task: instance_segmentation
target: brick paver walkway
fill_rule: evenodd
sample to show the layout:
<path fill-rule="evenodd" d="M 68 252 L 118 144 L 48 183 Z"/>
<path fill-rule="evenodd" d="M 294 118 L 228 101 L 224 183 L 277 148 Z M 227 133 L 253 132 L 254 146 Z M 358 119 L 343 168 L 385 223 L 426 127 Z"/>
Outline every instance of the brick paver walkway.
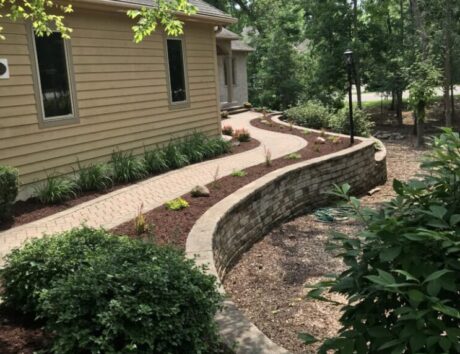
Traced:
<path fill-rule="evenodd" d="M 167 201 L 178 197 L 188 192 L 196 185 L 205 185 L 213 181 L 217 168 L 221 177 L 229 175 L 236 169 L 242 169 L 262 163 L 265 157 L 264 152 L 264 146 L 270 149 L 274 159 L 302 149 L 306 144 L 305 140 L 298 137 L 258 129 L 250 125 L 250 121 L 260 115 L 251 111 L 234 116 L 229 120 L 224 121 L 224 125 L 231 125 L 234 129 L 243 128 L 250 130 L 252 136 L 261 142 L 261 146 L 253 150 L 243 153 L 193 165 L 155 177 L 137 184 L 124 188 L 51 216 L 0 233 L 0 260 L 14 248 L 18 247 L 27 240 L 31 238 L 64 231 L 84 224 L 95 227 L 113 228 L 134 218 L 141 204 L 144 204 L 144 211 L 149 211 L 163 204 Z"/>

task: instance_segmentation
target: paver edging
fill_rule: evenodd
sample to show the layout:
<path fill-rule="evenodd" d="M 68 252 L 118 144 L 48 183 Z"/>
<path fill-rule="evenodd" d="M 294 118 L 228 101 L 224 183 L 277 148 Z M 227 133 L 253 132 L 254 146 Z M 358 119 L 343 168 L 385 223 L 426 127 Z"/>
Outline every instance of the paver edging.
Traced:
<path fill-rule="evenodd" d="M 385 182 L 387 177 L 386 170 L 386 150 L 375 151 L 375 139 L 360 138 L 362 143 L 336 153 L 289 166 L 270 173 L 247 185 L 209 209 L 197 222 L 188 237 L 186 248 L 187 255 L 196 259 L 198 264 L 207 264 L 209 274 L 215 275 L 219 280 L 223 279 L 230 268 L 243 253 L 275 226 L 316 206 L 327 204 L 329 198 L 322 193 L 334 183 L 343 183 L 350 179 L 354 192 L 362 192 Z M 239 311 L 231 300 L 226 300 L 222 311 L 216 317 L 223 338 L 230 343 L 237 343 L 236 353 L 262 353 L 266 354 L 289 353 L 286 349 L 279 346 L 267 337 Z M 309 181 L 316 182 L 309 186 L 304 180 L 310 176 Z M 226 293 L 219 281 L 220 292 Z"/>

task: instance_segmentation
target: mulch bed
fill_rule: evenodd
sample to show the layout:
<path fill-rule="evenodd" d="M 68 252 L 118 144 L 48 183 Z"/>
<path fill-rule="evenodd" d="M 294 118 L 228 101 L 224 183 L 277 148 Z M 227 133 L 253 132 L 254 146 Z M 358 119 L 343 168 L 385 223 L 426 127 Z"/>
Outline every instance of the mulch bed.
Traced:
<path fill-rule="evenodd" d="M 224 286 L 227 293 L 248 318 L 270 338 L 293 353 L 316 354 L 320 343 L 309 346 L 304 345 L 298 338 L 298 333 L 310 333 L 321 340 L 337 335 L 340 325 L 340 307 L 324 302 L 304 299 L 309 290 L 305 285 L 313 285 L 324 279 L 327 275 L 343 271 L 345 267 L 341 261 L 325 250 L 332 230 L 355 235 L 363 226 L 351 219 L 328 224 L 319 221 L 314 214 L 309 214 L 286 223 L 274 229 L 242 257 L 238 264 L 226 276 Z M 394 179 L 407 180 L 420 173 L 420 163 L 425 150 L 413 149 L 411 142 L 411 137 L 407 136 L 405 140 L 384 142 L 387 149 L 388 182 L 380 188 L 379 192 L 371 196 L 364 196 L 361 200 L 365 206 L 375 207 L 395 196 L 392 185 Z M 332 294 L 331 299 L 344 304 L 347 300 L 338 294 Z"/>
<path fill-rule="evenodd" d="M 165 244 L 174 246 L 180 249 L 185 249 L 186 240 L 189 233 L 195 223 L 209 208 L 247 184 L 277 169 L 338 151 L 349 147 L 349 140 L 344 138 L 337 142 L 327 140 L 325 144 L 318 145 L 314 143 L 321 134 L 311 133 L 306 135 L 301 131 L 290 129 L 271 122 L 263 123 L 258 119 L 251 122 L 254 126 L 263 129 L 300 136 L 309 142 L 308 146 L 298 152 L 302 157 L 297 160 L 291 160 L 284 158 L 273 160 L 271 166 L 266 166 L 265 163 L 246 169 L 247 175 L 243 177 L 237 177 L 227 176 L 207 185 L 212 195 L 208 198 L 192 198 L 189 193 L 183 196 L 190 204 L 189 208 L 178 211 L 169 211 L 163 206 L 155 209 L 145 214 L 146 223 L 149 227 L 149 232 L 142 235 L 136 235 L 133 221 L 124 224 L 112 230 L 113 234 L 126 235 L 135 238 L 152 240 L 158 244 Z M 40 327 L 32 322 L 17 319 L 13 316 L 0 313 L 0 354 L 31 354 L 35 351 L 45 348 L 50 339 Z M 90 194 L 61 205 L 36 208 L 26 203 L 18 204 L 16 211 L 16 219 L 12 227 L 53 214 L 101 195 L 102 194 Z M 257 147 L 260 143 L 253 139 L 248 143 L 244 143 L 233 149 L 232 154 L 240 153 Z M 118 185 L 116 189 L 123 188 Z"/>
<path fill-rule="evenodd" d="M 6 222 L 0 222 L 0 231 L 2 231 L 38 220 L 60 212 L 102 196 L 128 186 L 131 184 L 119 184 L 103 192 L 92 192 L 80 194 L 77 198 L 55 205 L 44 205 L 34 198 L 32 198 L 26 201 L 19 201 L 14 205 L 13 212 L 13 220 Z M 233 146 L 231 153 L 217 157 L 218 158 L 237 154 L 254 149 L 260 145 L 258 141 L 253 139 L 251 142 L 243 144 L 237 146 Z M 154 177 L 154 175 L 149 175 L 145 180 Z"/>
<path fill-rule="evenodd" d="M 185 249 L 187 237 L 197 220 L 209 209 L 220 201 L 244 186 L 277 169 L 311 159 L 333 153 L 349 147 L 350 143 L 347 137 L 334 142 L 326 139 L 326 144 L 315 144 L 316 139 L 322 134 L 312 133 L 306 134 L 302 131 L 279 125 L 269 120 L 256 119 L 250 122 L 255 127 L 272 131 L 299 136 L 308 141 L 308 146 L 298 152 L 302 158 L 295 160 L 280 158 L 272 161 L 271 167 L 263 163 L 244 170 L 248 174 L 243 177 L 226 176 L 206 186 L 212 194 L 207 198 L 193 198 L 190 193 L 181 197 L 190 203 L 190 207 L 179 211 L 171 211 L 162 206 L 144 214 L 146 222 L 149 227 L 149 232 L 142 235 L 137 235 L 134 225 L 134 220 L 119 226 L 111 231 L 116 234 L 125 235 L 135 238 L 148 239 L 160 244 L 166 244 L 175 246 L 181 249 Z"/>

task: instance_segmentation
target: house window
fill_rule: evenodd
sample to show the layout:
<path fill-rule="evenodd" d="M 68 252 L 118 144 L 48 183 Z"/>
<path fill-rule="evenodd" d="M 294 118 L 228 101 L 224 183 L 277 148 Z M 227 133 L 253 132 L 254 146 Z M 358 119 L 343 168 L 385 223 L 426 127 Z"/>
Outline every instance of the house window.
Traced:
<path fill-rule="evenodd" d="M 72 93 L 69 60 L 65 41 L 62 38 L 60 33 L 55 32 L 50 35 L 41 37 L 34 36 L 36 61 L 38 73 L 38 82 L 40 90 L 40 106 L 42 113 L 43 122 L 59 119 L 74 118 L 75 116 Z"/>
<path fill-rule="evenodd" d="M 169 71 L 170 87 L 171 101 L 174 103 L 178 103 L 187 101 L 187 95 L 185 73 L 185 68 L 183 48 L 182 39 L 167 39 L 167 48 Z"/>

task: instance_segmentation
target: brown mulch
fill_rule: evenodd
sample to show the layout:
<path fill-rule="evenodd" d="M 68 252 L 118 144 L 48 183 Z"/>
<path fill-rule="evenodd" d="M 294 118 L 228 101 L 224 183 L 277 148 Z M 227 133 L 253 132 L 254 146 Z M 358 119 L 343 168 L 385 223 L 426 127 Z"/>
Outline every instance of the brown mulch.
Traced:
<path fill-rule="evenodd" d="M 259 178 L 268 173 L 280 168 L 303 161 L 341 150 L 349 146 L 349 142 L 346 138 L 338 142 L 327 141 L 324 145 L 317 146 L 313 143 L 319 135 L 314 133 L 306 135 L 299 131 L 292 131 L 280 126 L 274 125 L 268 128 L 274 131 L 302 136 L 310 144 L 299 152 L 301 159 L 297 160 L 290 160 L 283 158 L 273 160 L 271 166 L 267 167 L 264 163 L 244 170 L 248 173 L 245 177 L 234 177 L 230 176 L 219 179 L 208 186 L 212 195 L 208 198 L 192 198 L 190 194 L 183 196 L 190 204 L 189 208 L 176 212 L 167 210 L 163 206 L 145 214 L 146 222 L 149 227 L 149 232 L 140 236 L 136 235 L 133 220 L 112 230 L 113 233 L 126 235 L 136 238 L 147 239 L 160 244 L 169 244 L 184 250 L 187 236 L 195 223 L 210 207 L 245 185 Z M 0 354 L 30 354 L 38 350 L 45 348 L 49 340 L 45 332 L 31 321 L 13 320 L 15 316 L 0 314 Z M 251 142 L 245 143 L 233 149 L 233 155 L 257 147 L 260 143 L 252 138 Z M 61 206 L 56 206 L 59 210 L 49 207 L 56 212 L 78 204 L 77 199 Z M 267 125 L 256 121 L 251 122 L 256 126 L 267 129 Z M 89 194 L 84 201 L 92 199 Z M 261 156 L 261 163 L 265 157 Z"/>
<path fill-rule="evenodd" d="M 349 147 L 349 138 L 342 138 L 333 142 L 327 139 L 325 144 L 318 145 L 314 143 L 321 134 L 313 133 L 306 134 L 302 131 L 282 126 L 270 121 L 263 123 L 261 119 L 255 119 L 250 123 L 259 128 L 299 136 L 308 141 L 308 146 L 298 152 L 302 158 L 295 160 L 280 158 L 272 161 L 271 166 L 262 163 L 244 170 L 248 174 L 243 177 L 227 176 L 207 185 L 211 193 L 209 198 L 193 198 L 190 193 L 181 197 L 190 203 L 190 207 L 179 211 L 171 211 L 162 206 L 144 214 L 149 231 L 141 235 L 137 235 L 134 225 L 134 220 L 119 226 L 110 231 L 116 234 L 127 235 L 136 238 L 152 240 L 158 244 L 164 244 L 173 245 L 181 249 L 185 249 L 186 240 L 189 233 L 196 222 L 208 209 L 239 189 L 253 181 L 271 172 L 286 166 L 329 154 Z M 264 156 L 261 156 L 261 161 L 264 161 Z"/>
<path fill-rule="evenodd" d="M 32 198 L 26 201 L 19 201 L 14 205 L 13 212 L 13 219 L 5 222 L 0 222 L 0 231 L 2 231 L 38 220 L 60 212 L 94 199 L 128 186 L 131 184 L 119 184 L 103 192 L 92 192 L 80 194 L 77 198 L 55 205 L 45 205 L 41 203 L 36 199 Z M 251 142 L 232 147 L 232 151 L 228 154 L 217 157 L 215 158 L 221 158 L 227 156 L 234 155 L 257 148 L 260 144 L 260 142 L 253 139 Z M 154 175 L 150 175 L 144 179 L 144 180 L 154 177 Z"/>
<path fill-rule="evenodd" d="M 362 226 L 352 219 L 330 224 L 319 222 L 312 213 L 287 223 L 275 229 L 243 256 L 240 262 L 230 272 L 225 280 L 224 286 L 231 297 L 248 318 L 271 339 L 294 353 L 316 353 L 319 345 L 305 346 L 298 338 L 299 333 L 310 333 L 321 340 L 336 335 L 339 328 L 340 308 L 327 303 L 304 299 L 308 290 L 305 285 L 315 284 L 329 274 L 338 273 L 344 269 L 342 262 L 324 249 L 332 230 L 352 234 L 357 232 Z M 388 151 L 388 181 L 377 194 L 361 198 L 364 204 L 376 205 L 393 197 L 392 185 L 393 179 L 407 180 L 413 177 L 420 171 L 419 164 L 424 151 L 413 149 L 410 136 L 403 141 L 384 141 Z M 330 296 L 337 302 L 344 303 L 345 299 L 336 293 Z"/>

